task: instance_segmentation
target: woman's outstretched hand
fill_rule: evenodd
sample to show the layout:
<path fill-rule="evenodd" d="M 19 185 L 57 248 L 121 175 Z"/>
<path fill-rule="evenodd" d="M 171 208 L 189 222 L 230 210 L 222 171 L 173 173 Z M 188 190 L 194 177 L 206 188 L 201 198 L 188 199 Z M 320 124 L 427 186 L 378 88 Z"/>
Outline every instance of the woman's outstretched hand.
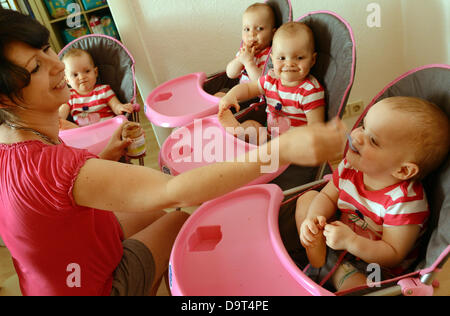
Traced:
<path fill-rule="evenodd" d="M 122 136 L 122 132 L 124 125 L 128 122 L 125 122 L 119 126 L 113 134 L 109 142 L 103 151 L 98 155 L 101 159 L 117 161 L 126 154 L 126 150 L 128 146 L 132 143 L 132 139 L 122 139 L 121 134 Z"/>

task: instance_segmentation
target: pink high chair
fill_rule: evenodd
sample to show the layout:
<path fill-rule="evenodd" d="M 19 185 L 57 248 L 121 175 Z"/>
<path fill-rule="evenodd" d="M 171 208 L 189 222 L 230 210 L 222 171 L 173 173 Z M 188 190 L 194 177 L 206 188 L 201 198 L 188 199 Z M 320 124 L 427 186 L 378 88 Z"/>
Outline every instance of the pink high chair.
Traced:
<path fill-rule="evenodd" d="M 202 72 L 193 73 L 170 80 L 154 89 L 150 94 L 146 100 L 145 111 L 147 118 L 155 125 L 167 128 L 181 127 L 193 122 L 193 120 L 209 116 L 217 113 L 219 100 L 221 100 L 213 95 L 225 88 L 230 89 L 240 81 L 234 80 L 228 78 L 224 70 L 207 78 L 206 74 Z M 290 0 L 265 0 L 273 9 L 276 15 L 276 23 L 278 26 L 284 23 L 292 20 L 292 6 Z M 240 108 L 246 108 L 250 103 L 243 103 Z"/>
<path fill-rule="evenodd" d="M 278 231 L 278 214 L 283 197 L 283 193 L 277 185 L 267 184 L 246 187 L 204 204 L 189 218 L 178 235 L 171 256 L 169 266 L 169 282 L 171 293 L 175 295 L 198 296 L 235 296 L 312 295 L 331 295 L 331 293 L 314 283 L 301 272 L 289 257 L 284 247 Z"/>
<path fill-rule="evenodd" d="M 114 38 L 105 35 L 95 34 L 91 34 L 79 38 L 71 42 L 60 51 L 58 55 L 61 59 L 71 48 L 76 48 L 86 50 L 91 54 L 95 64 L 99 70 L 99 74 L 98 83 L 109 84 L 119 100 L 123 103 L 129 103 L 133 104 L 134 112 L 130 114 L 130 120 L 139 122 L 139 115 L 140 105 L 136 103 L 135 62 L 134 58 L 125 46 L 120 42 Z M 114 118 L 87 126 L 73 129 L 60 131 L 59 136 L 67 145 L 88 150 L 92 153 L 98 155 L 109 141 L 113 133 L 121 124 L 128 119 L 122 115 Z M 139 164 L 144 165 L 143 158 L 139 158 Z"/>
<path fill-rule="evenodd" d="M 256 145 L 253 145 L 241 140 L 226 132 L 219 122 L 216 116 L 211 116 L 201 120 L 197 120 L 181 128 L 174 131 L 164 143 L 160 150 L 159 157 L 159 164 L 163 172 L 174 176 L 193 169 L 215 162 L 222 162 L 239 156 L 253 149 L 256 149 Z M 255 184 L 267 183 L 283 172 L 289 166 L 281 166 L 250 183 Z"/>
<path fill-rule="evenodd" d="M 169 284 L 172 295 L 199 296 L 211 296 L 342 295 L 393 295 L 416 296 L 433 295 L 433 288 L 439 285 L 435 279 L 436 273 L 440 271 L 450 256 L 450 194 L 450 160 L 448 156 L 441 167 L 424 179 L 423 183 L 430 204 L 431 216 L 428 230 L 421 250 L 426 254 L 419 258 L 411 272 L 393 279 L 382 281 L 337 293 L 328 290 L 326 280 L 313 281 L 302 272 L 307 263 L 306 254 L 301 250 L 294 218 L 297 199 L 307 189 L 320 190 L 327 180 L 297 188 L 302 192 L 283 201 L 284 195 L 291 195 L 295 190 L 283 193 L 276 185 L 268 184 L 245 187 L 206 203 L 196 210 L 185 223 L 175 241 L 169 263 Z M 450 65 L 427 65 L 408 72 L 390 83 L 374 98 L 356 124 L 355 129 L 370 107 L 382 99 L 392 96 L 410 96 L 423 98 L 438 105 L 450 117 L 450 94 L 448 88 L 450 81 Z"/>

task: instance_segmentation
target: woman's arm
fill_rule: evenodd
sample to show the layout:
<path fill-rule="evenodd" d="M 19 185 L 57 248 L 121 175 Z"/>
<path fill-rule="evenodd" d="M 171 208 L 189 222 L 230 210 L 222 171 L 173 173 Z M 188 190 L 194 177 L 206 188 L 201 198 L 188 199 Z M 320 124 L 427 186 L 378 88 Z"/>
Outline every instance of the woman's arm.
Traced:
<path fill-rule="evenodd" d="M 75 182 L 74 191 L 74 199 L 78 205 L 111 211 L 130 212 L 148 211 L 173 207 L 193 206 L 217 197 L 240 187 L 262 175 L 263 167 L 276 163 L 280 166 L 291 163 L 310 166 L 319 164 L 324 161 L 341 156 L 345 143 L 345 137 L 344 126 L 340 121 L 327 124 L 317 124 L 311 127 L 303 127 L 292 129 L 271 142 L 264 144 L 246 155 L 245 162 L 230 162 L 216 163 L 192 170 L 174 177 L 169 176 L 153 169 L 97 159 L 89 159 L 81 169 Z M 302 138 L 302 142 L 297 141 Z"/>

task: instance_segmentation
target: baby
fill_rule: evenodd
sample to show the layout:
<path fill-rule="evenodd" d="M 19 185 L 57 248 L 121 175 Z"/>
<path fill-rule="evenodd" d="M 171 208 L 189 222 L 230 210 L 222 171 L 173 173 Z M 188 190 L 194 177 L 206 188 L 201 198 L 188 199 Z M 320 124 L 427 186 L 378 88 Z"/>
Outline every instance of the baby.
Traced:
<path fill-rule="evenodd" d="M 114 92 L 109 85 L 97 85 L 98 69 L 95 65 L 91 55 L 86 51 L 79 49 L 72 49 L 64 55 L 63 60 L 66 67 L 65 69 L 66 79 L 71 88 L 71 95 L 68 104 L 61 105 L 59 112 L 61 129 L 71 128 L 70 124 L 66 119 L 70 113 L 78 126 L 85 126 L 111 118 L 124 112 L 130 113 L 134 110 L 132 104 L 123 104 L 119 101 Z"/>
<path fill-rule="evenodd" d="M 244 101 L 265 94 L 267 103 L 267 121 L 268 133 L 272 135 L 272 129 L 277 127 L 280 134 L 290 128 L 324 121 L 325 111 L 324 89 L 317 80 L 310 72 L 316 61 L 317 54 L 315 50 L 314 36 L 310 28 L 305 24 L 298 22 L 289 22 L 279 27 L 274 36 L 271 57 L 274 68 L 265 76 L 260 77 L 258 81 L 239 84 L 229 91 L 220 101 L 218 117 L 223 127 L 229 127 L 233 128 L 235 136 L 242 137 L 240 133 L 250 127 L 261 130 L 262 125 L 255 121 L 246 121 L 240 124 L 228 108 L 233 107 L 239 112 L 239 101 Z M 257 144 L 263 135 L 258 132 Z"/>
<path fill-rule="evenodd" d="M 276 20 L 274 12 L 270 5 L 263 3 L 255 3 L 246 9 L 243 16 L 242 23 L 242 46 L 234 59 L 228 63 L 226 70 L 227 76 L 232 79 L 240 77 L 240 83 L 251 80 L 256 80 L 262 75 L 263 67 L 269 55 L 272 39 L 276 30 Z"/>
<path fill-rule="evenodd" d="M 351 133 L 351 145 L 344 160 L 333 174 L 333 179 L 319 192 L 312 191 L 303 195 L 297 202 L 296 223 L 301 243 L 305 247 L 311 266 L 317 268 L 321 267 L 318 277 L 323 278 L 337 265 L 336 271 L 331 275 L 331 280 L 336 289 L 340 291 L 366 284 L 367 264 L 374 263 L 381 267 L 386 276 L 401 274 L 414 259 L 413 252 L 426 224 L 429 212 L 426 196 L 420 181 L 443 161 L 449 151 L 449 119 L 436 105 L 424 100 L 410 97 L 392 97 L 384 99 L 373 106 L 368 112 L 362 125 Z M 305 272 L 313 275 L 315 269 Z"/>

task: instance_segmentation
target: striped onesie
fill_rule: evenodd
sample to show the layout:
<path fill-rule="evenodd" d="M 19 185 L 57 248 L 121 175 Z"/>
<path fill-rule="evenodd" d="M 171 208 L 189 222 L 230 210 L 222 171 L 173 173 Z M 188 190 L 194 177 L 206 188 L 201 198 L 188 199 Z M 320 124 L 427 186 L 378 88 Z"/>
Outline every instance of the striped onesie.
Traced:
<path fill-rule="evenodd" d="M 388 227 L 406 225 L 418 225 L 423 229 L 430 213 L 425 193 L 421 183 L 417 181 L 405 181 L 392 185 L 380 190 L 374 191 L 366 190 L 363 181 L 363 173 L 351 167 L 345 159 L 333 173 L 333 181 L 337 189 L 339 190 L 338 209 L 342 212 L 341 221 L 351 227 L 357 234 L 373 240 L 380 240 L 382 237 L 383 227 Z"/>
<path fill-rule="evenodd" d="M 269 116 L 275 117 L 282 116 L 289 118 L 291 127 L 306 125 L 307 123 L 306 113 L 320 107 L 325 105 L 324 92 L 323 88 L 315 77 L 310 74 L 300 85 L 293 87 L 286 87 L 281 84 L 281 80 L 276 78 L 273 69 L 266 75 L 259 78 L 259 86 L 264 92 L 266 99 L 267 106 L 266 111 L 268 115 L 268 122 L 269 120 Z"/>
<path fill-rule="evenodd" d="M 86 95 L 82 95 L 78 93 L 73 89 L 71 89 L 70 99 L 68 103 L 70 107 L 71 112 L 70 112 L 75 122 L 80 126 L 85 126 L 114 117 L 115 115 L 111 108 L 109 107 L 108 102 L 116 95 L 109 85 L 96 85 L 90 93 Z"/>

